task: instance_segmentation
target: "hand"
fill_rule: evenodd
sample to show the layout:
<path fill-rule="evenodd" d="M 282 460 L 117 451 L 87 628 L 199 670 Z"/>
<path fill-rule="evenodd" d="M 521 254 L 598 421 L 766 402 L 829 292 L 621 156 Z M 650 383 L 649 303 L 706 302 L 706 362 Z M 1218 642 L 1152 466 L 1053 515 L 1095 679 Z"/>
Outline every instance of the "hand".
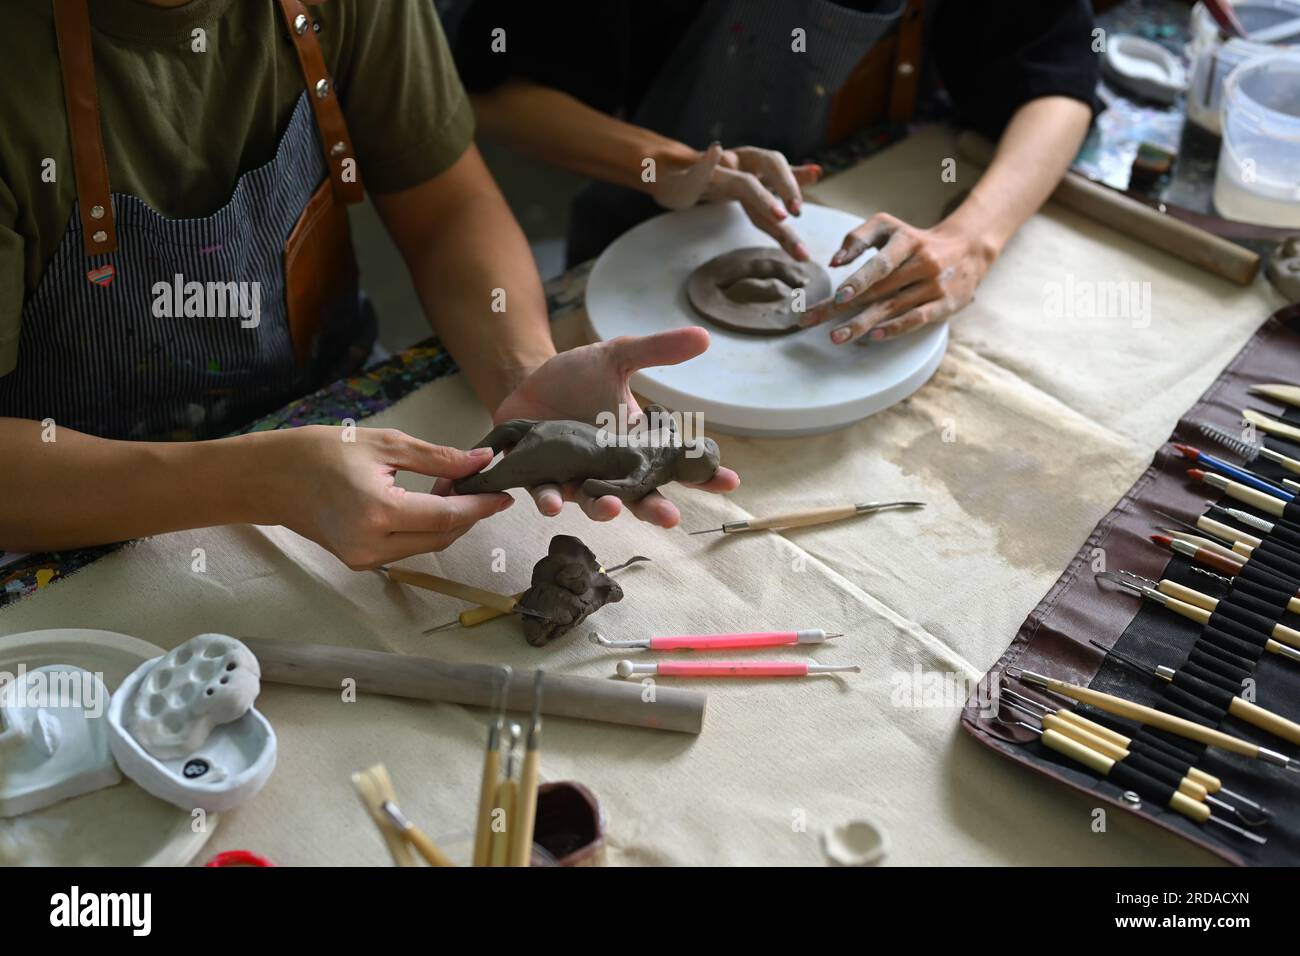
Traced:
<path fill-rule="evenodd" d="M 594 423 L 601 412 L 618 414 L 620 404 L 626 407 L 629 423 L 642 414 L 628 384 L 634 371 L 650 366 L 679 364 L 705 352 L 709 343 L 708 332 L 699 327 L 687 327 L 641 337 L 626 336 L 573 349 L 553 357 L 534 372 L 502 403 L 493 415 L 496 423 L 518 418 L 540 420 L 575 420 Z M 552 516 L 559 514 L 565 501 L 576 501 L 591 520 L 609 521 L 622 511 L 623 502 L 612 494 L 593 499 L 580 492 L 581 481 L 561 485 L 543 485 L 529 490 L 541 514 Z M 680 511 L 657 491 L 627 506 L 640 519 L 669 529 L 680 521 Z M 739 486 L 739 476 L 729 468 L 720 468 L 709 482 L 693 486 L 709 492 L 728 492 Z"/>
<path fill-rule="evenodd" d="M 919 229 L 882 212 L 850 232 L 830 261 L 832 268 L 853 261 L 871 247 L 880 251 L 840 285 L 834 296 L 808 310 L 801 321 L 805 327 L 832 321 L 831 342 L 842 344 L 862 339 L 862 343 L 891 339 L 931 323 L 944 320 L 973 301 L 975 290 L 997 255 L 995 246 L 948 222 L 931 229 Z"/>
<path fill-rule="evenodd" d="M 651 194 L 660 205 L 670 209 L 688 208 L 702 200 L 710 202 L 737 200 L 754 225 L 777 241 L 788 254 L 800 261 L 807 261 L 810 255 L 788 220 L 789 215 L 799 216 L 802 209 L 801 186 L 813 184 L 820 178 L 821 168 L 815 164 L 791 167 L 781 152 L 751 147 L 723 150 L 720 144 L 714 142 L 694 164 L 662 174 L 651 187 Z"/>
<path fill-rule="evenodd" d="M 410 556 L 445 549 L 478 521 L 511 507 L 514 498 L 503 493 L 456 496 L 450 494 L 451 480 L 473 474 L 487 465 L 493 457 L 491 449 L 460 450 L 430 444 L 393 429 L 355 429 L 355 441 L 343 441 L 343 429 L 324 426 L 307 426 L 286 431 L 269 462 L 275 490 L 271 493 L 281 524 L 326 548 L 353 570 L 366 570 Z M 430 493 L 410 492 L 394 484 L 398 469 L 438 478 Z"/>

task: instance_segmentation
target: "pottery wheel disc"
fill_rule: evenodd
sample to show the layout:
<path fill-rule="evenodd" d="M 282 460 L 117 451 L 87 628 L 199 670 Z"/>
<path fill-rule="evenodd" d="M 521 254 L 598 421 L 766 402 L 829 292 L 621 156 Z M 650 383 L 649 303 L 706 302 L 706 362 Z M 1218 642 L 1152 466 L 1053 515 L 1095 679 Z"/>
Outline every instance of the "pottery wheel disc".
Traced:
<path fill-rule="evenodd" d="M 736 203 L 703 205 L 658 216 L 623 234 L 602 253 L 591 271 L 586 290 L 586 307 L 594 334 L 602 340 L 704 324 L 713 339 L 707 353 L 680 365 L 642 369 L 632 377 L 632 388 L 645 399 L 677 410 L 703 413 L 705 429 L 744 435 L 777 437 L 813 434 L 844 427 L 901 401 L 930 379 L 947 349 L 947 323 L 934 324 L 888 342 L 841 346 L 829 342 L 830 323 L 784 335 L 755 336 L 703 323 L 688 299 L 687 282 L 697 268 L 719 255 L 755 246 L 777 248 L 772 240 L 752 225 Z M 826 264 L 861 217 L 807 202 L 801 216 L 792 220 L 815 262 Z M 827 270 L 833 289 L 864 264 L 865 256 L 845 266 Z"/>
<path fill-rule="evenodd" d="M 207 813 L 204 827 L 196 834 L 191 813 L 156 799 L 124 776 L 121 783 L 12 818 L 0 818 L 0 865 L 102 866 L 184 865 L 197 855 L 214 831 L 219 819 L 216 813 Z M 161 647 L 127 635 L 94 629 L 51 629 L 4 636 L 0 641 L 0 672 L 16 674 L 19 663 L 31 669 L 52 664 L 74 665 L 101 676 L 110 694 L 142 663 L 166 653 Z"/>
<path fill-rule="evenodd" d="M 831 282 L 826 270 L 814 261 L 798 262 L 778 247 L 760 246 L 734 250 L 712 258 L 692 272 L 687 283 L 687 295 L 692 305 L 703 318 L 733 331 L 756 335 L 781 335 L 799 331 L 800 311 L 830 296 Z M 795 309 L 796 293 L 802 297 L 802 308 Z"/>

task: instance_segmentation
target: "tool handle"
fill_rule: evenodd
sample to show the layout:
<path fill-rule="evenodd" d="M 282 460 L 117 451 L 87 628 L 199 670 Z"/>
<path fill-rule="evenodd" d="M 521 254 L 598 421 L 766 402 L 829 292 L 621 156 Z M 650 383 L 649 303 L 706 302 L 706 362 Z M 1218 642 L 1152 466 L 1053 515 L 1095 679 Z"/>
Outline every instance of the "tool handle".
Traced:
<path fill-rule="evenodd" d="M 1166 730 L 1179 736 L 1209 744 L 1248 757 L 1257 758 L 1260 750 L 1259 746 L 1242 739 L 1167 713 L 1105 693 L 1053 679 L 1048 679 L 1051 689 L 1103 711 L 1134 720 L 1144 724 Z"/>
<path fill-rule="evenodd" d="M 539 751 L 534 748 L 526 751 L 522 766 L 516 799 L 515 820 L 511 832 L 509 865 L 513 867 L 526 867 L 530 865 L 535 824 L 539 773 Z"/>
<path fill-rule="evenodd" d="M 495 818 L 492 822 L 489 860 L 488 866 L 499 867 L 507 865 L 509 854 L 509 840 L 515 824 L 515 809 L 516 783 L 512 780 L 501 780 L 496 789 L 491 813 L 494 818 L 499 810 L 502 826 L 498 827 Z"/>
<path fill-rule="evenodd" d="M 665 661 L 657 665 L 657 673 L 661 676 L 696 677 L 752 677 L 807 676 L 808 668 L 807 662 L 761 661 L 738 662 L 718 661 L 685 662 Z"/>
<path fill-rule="evenodd" d="M 1159 582 L 1158 590 L 1172 598 L 1197 608 L 1212 612 L 1217 608 L 1218 600 L 1186 586 L 1168 579 L 1163 579 Z"/>
<path fill-rule="evenodd" d="M 1250 724 L 1294 744 L 1300 744 L 1300 725 L 1236 695 L 1229 704 L 1229 713 Z"/>
<path fill-rule="evenodd" d="M 1121 760 L 1130 754 L 1126 747 L 1107 740 L 1073 722 L 1054 714 L 1047 714 L 1040 718 L 1044 730 L 1052 730 L 1116 761 Z"/>
<path fill-rule="evenodd" d="M 1165 607 L 1181 616 L 1201 624 L 1207 624 L 1212 616 L 1212 610 L 1170 596 L 1165 603 Z"/>
<path fill-rule="evenodd" d="M 1060 709 L 1053 715 L 1061 720 L 1074 725 L 1094 735 L 1126 749 L 1130 743 L 1130 739 L 1114 730 L 1071 711 Z"/>
<path fill-rule="evenodd" d="M 461 612 L 458 618 L 462 627 L 473 627 L 509 613 L 494 607 L 480 606 Z M 522 598 L 524 591 L 512 596 L 515 602 Z"/>
<path fill-rule="evenodd" d="M 480 794 L 473 852 L 473 865 L 477 867 L 489 865 L 491 847 L 491 816 L 499 772 L 499 750 L 489 749 L 485 754 L 482 770 Z"/>
<path fill-rule="evenodd" d="M 815 525 L 847 519 L 858 514 L 855 505 L 846 505 L 842 506 L 830 506 L 807 509 L 747 521 L 747 530 L 765 530 L 777 528 L 791 528 Z"/>
<path fill-rule="evenodd" d="M 702 650 L 792 645 L 798 642 L 798 631 L 786 631 L 784 632 L 755 632 L 730 634 L 684 635 L 656 637 L 649 638 L 649 650 L 672 650 L 693 649 Z"/>
<path fill-rule="evenodd" d="M 1248 534 L 1240 530 L 1207 516 L 1202 516 L 1196 520 L 1198 528 L 1223 539 L 1248 546 L 1252 549 L 1262 543 L 1262 539 Z"/>
<path fill-rule="evenodd" d="M 494 608 L 504 613 L 511 613 L 516 603 L 514 597 L 486 590 L 430 574 L 397 567 L 390 567 L 387 573 L 390 578 L 399 582 L 433 591 L 473 603 Z"/>
<path fill-rule="evenodd" d="M 1054 730 L 1044 730 L 1040 738 L 1044 745 L 1070 758 L 1103 776 L 1107 776 L 1114 765 L 1115 761 L 1101 753 L 1095 751 L 1081 743 Z"/>
<path fill-rule="evenodd" d="M 1292 385 L 1276 384 L 1253 385 L 1249 390 L 1256 394 L 1263 395 L 1279 402 L 1300 408 L 1300 387 Z"/>
<path fill-rule="evenodd" d="M 417 827 L 413 827 L 405 831 L 407 837 L 421 855 L 432 867 L 452 867 L 456 865 L 445 854 L 430 837 Z"/>
<path fill-rule="evenodd" d="M 1246 504 L 1256 507 L 1274 517 L 1283 517 L 1285 509 L 1285 503 L 1280 499 L 1248 487 L 1238 482 L 1227 480 L 1223 490 L 1229 496 Z M 1249 420 L 1249 415 L 1243 412 L 1243 416 Z"/>
<path fill-rule="evenodd" d="M 1255 425 L 1259 429 L 1271 434 L 1294 441 L 1300 440 L 1300 429 L 1290 424 L 1264 415 L 1251 409 L 1245 409 L 1242 413 L 1243 419 Z"/>
<path fill-rule="evenodd" d="M 1204 787 L 1207 792 L 1211 794 L 1215 793 L 1222 789 L 1222 783 L 1219 778 L 1195 767 L 1190 767 L 1187 772 L 1188 778 Z"/>
<path fill-rule="evenodd" d="M 1235 561 L 1204 547 L 1197 547 L 1192 559 L 1225 575 L 1232 577 L 1239 574 L 1243 566 L 1244 561 Z"/>
<path fill-rule="evenodd" d="M 1205 823 L 1211 815 L 1211 810 L 1208 804 L 1196 800 L 1182 792 L 1175 792 L 1169 802 L 1169 807 L 1184 816 L 1198 823 Z"/>
<path fill-rule="evenodd" d="M 1274 626 L 1271 633 L 1273 638 L 1282 643 L 1294 648 L 1300 648 L 1300 631 L 1285 625 L 1279 623 Z"/>

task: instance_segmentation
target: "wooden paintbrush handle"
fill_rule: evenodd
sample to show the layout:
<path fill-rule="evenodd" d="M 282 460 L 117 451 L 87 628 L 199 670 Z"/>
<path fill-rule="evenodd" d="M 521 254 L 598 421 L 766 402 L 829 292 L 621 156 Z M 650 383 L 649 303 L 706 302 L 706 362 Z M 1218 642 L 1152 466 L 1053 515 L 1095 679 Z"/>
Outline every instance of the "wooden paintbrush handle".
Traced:
<path fill-rule="evenodd" d="M 431 838 L 417 827 L 413 827 L 405 832 L 407 837 L 421 855 L 432 867 L 452 867 L 456 865 L 443 852 Z"/>
<path fill-rule="evenodd" d="M 390 578 L 398 582 L 426 589 L 472 603 L 494 608 L 505 613 L 511 613 L 516 602 L 512 597 L 422 572 L 396 567 L 390 567 L 387 573 Z"/>
<path fill-rule="evenodd" d="M 816 525 L 842 520 L 853 517 L 859 513 L 854 505 L 820 507 L 775 515 L 760 519 L 754 519 L 747 522 L 748 530 L 766 530 L 778 528 L 792 528 Z"/>
<path fill-rule="evenodd" d="M 1238 696 L 1233 698 L 1228 712 L 1242 720 L 1292 743 L 1300 744 L 1300 725 Z"/>
<path fill-rule="evenodd" d="M 1257 757 L 1260 749 L 1257 745 L 1214 729 L 1193 722 L 1137 703 L 1087 688 L 1048 678 L 1051 689 L 1103 711 L 1134 720 L 1140 723 L 1166 730 L 1177 735 L 1249 757 Z"/>

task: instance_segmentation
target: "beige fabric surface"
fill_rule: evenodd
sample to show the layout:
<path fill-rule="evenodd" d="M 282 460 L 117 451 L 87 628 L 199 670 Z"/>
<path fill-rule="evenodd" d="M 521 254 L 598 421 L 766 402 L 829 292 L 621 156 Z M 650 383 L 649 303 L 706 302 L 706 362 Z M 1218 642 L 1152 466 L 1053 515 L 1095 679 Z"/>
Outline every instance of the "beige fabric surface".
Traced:
<path fill-rule="evenodd" d="M 600 796 L 609 818 L 610 862 L 624 864 L 819 864 L 823 829 L 865 816 L 887 831 L 893 864 L 1201 864 L 1213 858 L 1152 827 L 1115 812 L 1106 833 L 1092 833 L 1090 803 L 981 749 L 957 729 L 964 686 L 943 699 L 906 700 L 914 675 L 974 680 L 992 663 L 1093 526 L 1137 476 L 1179 416 L 1280 300 L 1262 282 L 1241 290 L 1072 214 L 1050 207 L 1025 226 L 982 285 L 978 301 L 954 322 L 950 351 L 935 378 L 909 401 L 852 427 L 816 438 L 764 440 L 717 436 L 725 462 L 742 473 L 743 486 L 725 498 L 675 488 L 686 531 L 792 507 L 891 497 L 924 498 L 929 508 L 788 533 L 697 538 L 649 527 L 628 518 L 596 526 L 573 511 L 543 520 L 526 501 L 482 524 L 447 552 L 406 563 L 497 590 L 520 590 L 553 533 L 579 534 L 607 564 L 640 552 L 655 559 L 622 575 L 626 598 L 591 620 L 610 636 L 825 626 L 847 635 L 810 652 L 820 662 L 861 662 L 864 673 L 803 681 L 690 681 L 711 695 L 705 730 L 697 737 L 553 719 L 545 727 L 543 777 L 581 780 Z M 233 527 L 164 536 L 139 543 L 0 613 L 0 634 L 64 625 L 120 630 L 170 647 L 201 631 L 330 643 L 607 677 L 618 658 L 573 635 L 549 649 L 530 648 L 510 620 L 426 638 L 419 630 L 453 617 L 463 606 L 448 598 L 387 584 L 377 573 L 352 573 L 319 548 L 279 528 Z M 345 704 L 332 692 L 267 685 L 258 703 L 280 734 L 280 765 L 262 795 L 224 818 L 208 849 L 249 848 L 284 864 L 381 864 L 389 858 L 349 785 L 349 772 L 383 759 L 406 812 L 464 860 L 485 733 L 483 714 L 456 706 L 369 697 Z M 932 130 L 816 187 L 815 200 L 866 216 L 882 208 L 926 226 L 974 171 L 960 165 L 957 184 L 941 183 L 941 160 L 956 153 L 946 135 Z M 366 424 L 399 427 L 427 440 L 466 447 L 486 432 L 488 417 L 456 376 L 436 382 Z M 1045 290 L 1068 271 L 1077 280 L 1150 282 L 1151 322 L 1045 318 Z M 560 318 L 556 337 L 572 341 L 583 334 L 581 310 Z M 207 574 L 189 570 L 194 546 L 207 549 Z"/>

